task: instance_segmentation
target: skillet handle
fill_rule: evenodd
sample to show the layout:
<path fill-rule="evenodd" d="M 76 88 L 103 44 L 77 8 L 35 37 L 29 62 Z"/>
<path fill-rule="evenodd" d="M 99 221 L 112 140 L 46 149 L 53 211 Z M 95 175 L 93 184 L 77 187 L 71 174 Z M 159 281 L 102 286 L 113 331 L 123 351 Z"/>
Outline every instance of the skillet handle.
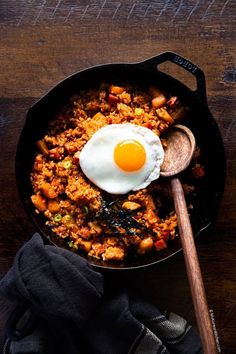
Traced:
<path fill-rule="evenodd" d="M 198 98 L 205 103 L 207 103 L 206 93 L 206 89 L 205 76 L 203 72 L 200 68 L 183 57 L 173 52 L 167 51 L 169 52 L 164 52 L 159 55 L 146 60 L 138 64 L 146 70 L 155 72 L 158 70 L 157 66 L 162 63 L 169 61 L 175 64 L 180 66 L 184 69 L 189 72 L 196 77 L 197 84 L 197 88 L 196 91 L 193 91 Z"/>

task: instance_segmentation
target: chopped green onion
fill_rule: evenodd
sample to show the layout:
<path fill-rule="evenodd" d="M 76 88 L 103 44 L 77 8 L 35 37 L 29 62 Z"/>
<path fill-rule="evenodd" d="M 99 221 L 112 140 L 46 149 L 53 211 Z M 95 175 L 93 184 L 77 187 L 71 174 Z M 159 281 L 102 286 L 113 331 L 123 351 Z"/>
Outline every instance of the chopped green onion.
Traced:
<path fill-rule="evenodd" d="M 70 168 L 72 164 L 70 160 L 67 160 L 63 162 L 63 166 L 65 169 L 69 169 Z"/>
<path fill-rule="evenodd" d="M 63 216 L 62 221 L 63 223 L 68 224 L 73 222 L 73 219 L 71 215 L 67 214 L 68 215 Z"/>
<path fill-rule="evenodd" d="M 134 110 L 135 115 L 140 115 L 144 113 L 142 112 L 144 112 L 142 108 L 135 108 L 135 112 Z"/>
<path fill-rule="evenodd" d="M 83 208 L 82 208 L 84 213 L 87 214 L 89 213 L 89 210 L 87 206 L 83 206 Z"/>
<path fill-rule="evenodd" d="M 60 214 L 56 214 L 53 219 L 55 222 L 60 222 L 62 218 L 62 215 Z"/>
<path fill-rule="evenodd" d="M 74 247 L 74 245 L 73 241 L 71 241 L 68 243 L 69 247 Z"/>
<path fill-rule="evenodd" d="M 69 241 L 68 244 L 69 247 L 74 249 L 77 250 L 78 249 L 78 245 L 74 244 L 74 242 L 73 241 Z"/>

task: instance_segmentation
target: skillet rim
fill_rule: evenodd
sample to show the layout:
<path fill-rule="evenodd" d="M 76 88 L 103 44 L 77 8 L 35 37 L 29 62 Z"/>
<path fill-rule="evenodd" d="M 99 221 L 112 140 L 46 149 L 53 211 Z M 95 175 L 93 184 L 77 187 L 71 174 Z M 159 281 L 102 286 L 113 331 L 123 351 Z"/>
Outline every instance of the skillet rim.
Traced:
<path fill-rule="evenodd" d="M 134 63 L 112 63 L 97 65 L 80 70 L 65 78 L 59 82 L 34 103 L 29 109 L 18 141 L 15 157 L 15 166 L 16 182 L 19 195 L 24 208 L 31 221 L 36 228 L 42 235 L 44 239 L 51 244 L 58 246 L 50 237 L 45 234 L 39 223 L 35 221 L 34 216 L 28 207 L 27 202 L 23 196 L 18 178 L 20 173 L 18 163 L 19 152 L 25 130 L 32 115 L 39 105 L 43 103 L 47 99 L 56 91 L 65 85 L 65 83 L 76 78 L 80 74 L 85 74 L 91 71 L 118 67 L 122 66 L 124 70 L 129 67 L 133 67 L 140 70 L 145 63 L 144 70 L 148 70 L 146 64 L 151 60 L 158 57 L 152 57 L 143 61 Z M 217 191 L 217 206 L 211 214 L 209 222 L 198 231 L 195 235 L 195 238 L 210 228 L 216 217 L 218 212 L 224 191 L 226 174 L 226 160 L 223 142 L 219 128 L 207 105 L 207 101 L 199 98 L 198 92 L 192 91 L 180 81 L 169 75 L 160 71 L 157 68 L 157 73 L 163 75 L 163 77 L 174 82 L 192 95 L 193 100 L 198 100 L 199 102 L 206 111 L 214 126 L 215 132 L 218 136 L 217 138 L 220 143 L 221 153 L 222 154 L 221 158 L 224 165 L 223 168 L 223 172 L 221 173 L 220 190 Z M 140 265 L 130 266 L 116 266 L 112 264 L 94 264 L 90 258 L 84 257 L 91 266 L 99 270 L 104 270 L 108 271 L 117 270 L 137 270 L 153 266 L 161 262 L 169 259 L 182 251 L 181 245 L 179 248 L 163 258 Z M 165 52 L 164 54 L 169 52 Z"/>

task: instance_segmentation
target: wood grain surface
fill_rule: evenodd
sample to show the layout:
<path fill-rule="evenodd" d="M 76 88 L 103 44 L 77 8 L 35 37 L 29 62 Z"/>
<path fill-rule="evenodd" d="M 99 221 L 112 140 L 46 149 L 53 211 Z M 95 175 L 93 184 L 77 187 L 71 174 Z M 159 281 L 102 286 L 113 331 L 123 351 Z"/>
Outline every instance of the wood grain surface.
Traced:
<path fill-rule="evenodd" d="M 197 248 L 211 316 L 217 335 L 218 349 L 221 353 L 236 354 L 236 191 L 236 116 L 235 87 L 236 75 L 235 60 L 236 2 L 232 0 L 190 0 L 122 1 L 102 0 L 98 1 L 72 0 L 0 0 L 0 64 L 1 68 L 0 95 L 0 276 L 4 275 L 9 268 L 17 250 L 34 233 L 34 228 L 26 215 L 20 202 L 15 185 L 14 158 L 18 138 L 24 123 L 26 112 L 33 103 L 59 81 L 74 72 L 96 64 L 118 62 L 137 62 L 166 50 L 172 50 L 187 58 L 205 71 L 209 107 L 220 128 L 225 146 L 227 161 L 227 175 L 225 191 L 217 219 L 213 227 L 208 233 L 197 240 Z M 177 256 L 145 272 L 122 275 L 122 280 L 131 292 L 137 292 L 160 308 L 175 312 L 183 316 L 196 328 L 196 323 L 182 253 Z M 196 84 L 190 75 L 174 65 L 165 65 L 161 67 L 191 87 Z M 1 297 L 0 302 L 0 333 L 2 336 L 6 319 L 12 305 Z"/>

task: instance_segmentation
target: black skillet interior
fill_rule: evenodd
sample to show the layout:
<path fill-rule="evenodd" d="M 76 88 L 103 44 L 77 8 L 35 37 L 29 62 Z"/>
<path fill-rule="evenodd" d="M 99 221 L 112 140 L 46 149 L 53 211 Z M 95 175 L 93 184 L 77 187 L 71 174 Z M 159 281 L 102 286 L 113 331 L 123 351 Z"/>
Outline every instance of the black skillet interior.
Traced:
<path fill-rule="evenodd" d="M 223 143 L 217 126 L 207 106 L 206 100 L 204 75 L 200 69 L 185 59 L 171 52 L 165 52 L 158 56 L 136 64 L 111 64 L 93 67 L 77 73 L 64 80 L 55 87 L 29 110 L 24 127 L 19 140 L 16 156 L 16 180 L 21 199 L 26 210 L 39 231 L 46 239 L 58 246 L 64 246 L 63 242 L 57 238 L 49 228 L 44 225 L 45 221 L 44 217 L 35 213 L 34 207 L 31 202 L 32 189 L 30 181 L 30 174 L 36 152 L 35 142 L 46 133 L 49 120 L 67 103 L 69 98 L 83 88 L 98 87 L 101 82 L 108 82 L 113 83 L 126 82 L 138 85 L 143 88 L 154 85 L 180 98 L 183 103 L 191 109 L 190 118 L 184 123 L 191 128 L 203 153 L 203 160 L 206 170 L 206 176 L 197 183 L 197 191 L 194 203 L 194 207 L 191 218 L 194 234 L 197 235 L 210 225 L 218 209 L 225 182 L 225 159 Z M 145 256 L 136 258 L 132 257 L 128 258 L 122 263 L 114 264 L 108 264 L 98 260 L 89 259 L 90 264 L 98 268 L 115 269 L 130 269 L 144 267 L 164 260 L 181 250 L 180 239 L 169 242 L 169 248 L 158 253 L 154 252 Z M 180 82 L 166 74 L 159 71 L 156 65 L 168 60 L 180 65 L 197 77 L 197 90 L 193 92 Z"/>

